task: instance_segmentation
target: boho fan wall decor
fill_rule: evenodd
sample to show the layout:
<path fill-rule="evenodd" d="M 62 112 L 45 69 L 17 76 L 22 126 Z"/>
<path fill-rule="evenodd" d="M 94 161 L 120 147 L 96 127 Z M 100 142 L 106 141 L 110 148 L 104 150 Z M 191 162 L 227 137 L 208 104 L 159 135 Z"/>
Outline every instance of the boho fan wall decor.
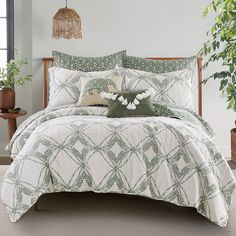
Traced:
<path fill-rule="evenodd" d="M 81 19 L 79 15 L 74 9 L 70 8 L 67 7 L 67 0 L 66 0 L 66 4 L 65 8 L 60 8 L 57 12 L 53 18 L 53 32 L 52 34 L 53 38 L 60 39 L 60 38 L 69 39 L 75 38 L 76 39 L 82 38 Z"/>

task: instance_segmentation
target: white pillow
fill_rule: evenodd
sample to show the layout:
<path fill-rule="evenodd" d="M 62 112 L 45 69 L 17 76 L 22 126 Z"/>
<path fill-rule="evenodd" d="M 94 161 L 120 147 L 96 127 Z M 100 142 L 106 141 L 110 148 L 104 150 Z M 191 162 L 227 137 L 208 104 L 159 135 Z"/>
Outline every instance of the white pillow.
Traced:
<path fill-rule="evenodd" d="M 194 111 L 194 104 L 193 100 L 192 87 L 193 71 L 188 69 L 187 69 L 160 74 L 152 73 L 134 69 L 122 68 L 118 68 L 120 74 L 124 77 L 123 89 L 128 91 L 148 89 L 149 88 L 154 88 L 153 101 L 154 102 L 165 104 L 165 105 L 182 107 L 190 109 Z"/>
<path fill-rule="evenodd" d="M 88 78 L 94 77 L 95 78 L 99 77 L 101 78 L 105 78 L 117 75 L 117 71 L 115 70 L 102 71 L 90 72 L 85 72 L 79 71 L 69 70 L 59 67 L 53 67 L 49 69 L 50 79 L 49 98 L 49 102 L 48 107 L 55 107 L 72 104 L 76 104 L 77 103 L 80 96 L 80 92 L 81 88 L 80 81 L 81 77 Z"/>

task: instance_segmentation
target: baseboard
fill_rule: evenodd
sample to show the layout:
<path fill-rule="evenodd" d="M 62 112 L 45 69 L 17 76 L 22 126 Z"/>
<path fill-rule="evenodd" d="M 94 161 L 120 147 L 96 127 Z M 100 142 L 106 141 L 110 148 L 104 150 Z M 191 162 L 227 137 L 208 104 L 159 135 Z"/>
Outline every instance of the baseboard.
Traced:
<path fill-rule="evenodd" d="M 9 156 L 0 156 L 0 165 L 10 165 L 11 164 L 11 160 Z"/>
<path fill-rule="evenodd" d="M 5 142 L 0 142 L 0 157 L 2 157 L 3 155 L 3 157 L 8 155 L 8 153 L 5 149 L 6 145 L 7 145 L 7 141 Z"/>
<path fill-rule="evenodd" d="M 228 161 L 228 163 L 232 170 L 233 168 L 233 170 L 236 169 L 236 163 L 231 161 Z"/>
<path fill-rule="evenodd" d="M 0 165 L 9 165 L 11 162 L 10 158 L 8 153 L 5 149 L 7 142 L 0 142 Z"/>

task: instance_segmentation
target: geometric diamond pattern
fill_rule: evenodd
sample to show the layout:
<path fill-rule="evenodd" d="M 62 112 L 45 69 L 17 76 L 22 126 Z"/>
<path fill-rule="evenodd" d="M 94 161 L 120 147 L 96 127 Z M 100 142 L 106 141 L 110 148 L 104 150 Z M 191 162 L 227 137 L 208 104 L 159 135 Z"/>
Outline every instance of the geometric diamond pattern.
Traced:
<path fill-rule="evenodd" d="M 58 67 L 53 67 L 49 69 L 50 79 L 49 103 L 48 107 L 54 107 L 72 104 L 74 104 L 78 102 L 80 96 L 81 84 L 81 77 L 86 78 L 98 78 L 96 77 L 106 78 L 111 77 L 117 74 L 116 70 L 98 71 L 93 72 L 89 72 L 70 70 Z"/>
<path fill-rule="evenodd" d="M 207 128 L 203 128 L 202 120 L 185 109 L 170 109 L 173 114 L 178 115 L 179 119 L 175 119 L 167 117 L 136 117 L 112 119 L 106 117 L 107 107 L 79 107 L 72 105 L 42 111 L 30 118 L 21 125 L 15 134 L 11 142 L 14 160 L 7 172 L 3 181 L 1 195 L 2 200 L 5 205 L 11 221 L 16 222 L 37 200 L 42 194 L 63 191 L 73 192 L 92 191 L 100 193 L 107 193 L 111 192 L 144 196 L 154 199 L 166 201 L 181 206 L 195 207 L 198 212 L 220 226 L 227 226 L 228 214 L 232 193 L 235 188 L 235 179 L 227 163 L 218 151 Z"/>
<path fill-rule="evenodd" d="M 129 91 L 138 90 L 152 88 L 154 89 L 153 101 L 158 103 L 162 103 L 171 106 L 177 106 L 186 108 L 190 109 L 194 112 L 194 107 L 192 93 L 192 86 L 193 70 L 187 69 L 160 74 L 153 73 L 139 70 L 123 68 L 119 68 L 120 72 L 124 78 L 124 90 L 131 90 Z"/>

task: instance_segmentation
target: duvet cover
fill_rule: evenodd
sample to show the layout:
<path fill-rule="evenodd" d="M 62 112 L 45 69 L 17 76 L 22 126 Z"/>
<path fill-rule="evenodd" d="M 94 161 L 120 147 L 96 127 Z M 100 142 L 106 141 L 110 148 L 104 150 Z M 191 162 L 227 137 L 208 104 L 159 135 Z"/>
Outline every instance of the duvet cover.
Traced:
<path fill-rule="evenodd" d="M 38 199 L 43 194 L 62 191 L 75 192 L 91 191 L 99 193 L 116 193 L 142 196 L 158 200 L 166 201 L 180 206 L 196 208 L 198 212 L 219 226 L 225 227 L 229 217 L 228 213 L 231 201 L 231 197 L 235 188 L 235 179 L 227 163 L 218 150 L 214 142 L 214 135 L 210 127 L 201 118 L 191 111 L 174 107 L 168 109 L 164 106 L 155 105 L 156 117 L 107 118 L 107 107 L 79 107 L 74 105 L 47 109 L 33 115 L 20 126 L 12 139 L 8 147 L 12 152 L 13 161 L 5 175 L 1 191 L 1 197 L 11 221 L 16 222 Z"/>

